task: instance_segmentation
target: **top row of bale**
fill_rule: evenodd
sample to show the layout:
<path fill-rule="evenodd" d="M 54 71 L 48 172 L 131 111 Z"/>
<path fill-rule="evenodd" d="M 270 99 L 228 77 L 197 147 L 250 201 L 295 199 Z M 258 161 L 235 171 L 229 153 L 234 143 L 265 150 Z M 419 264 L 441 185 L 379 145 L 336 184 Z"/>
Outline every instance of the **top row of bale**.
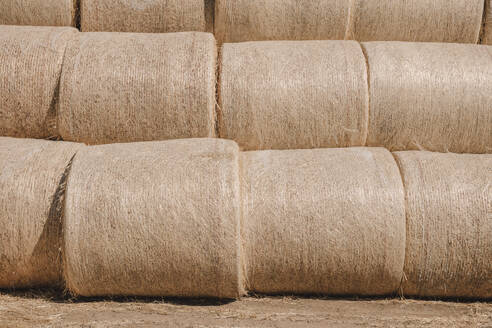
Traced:
<path fill-rule="evenodd" d="M 269 40 L 327 40 L 392 41 L 390 40 L 425 42 L 477 43 L 492 44 L 492 7 L 489 0 L 351 0 L 313 0 L 309 1 L 287 0 L 145 0 L 139 1 L 125 0 L 1 0 L 0 5 L 0 25 L 71 26 L 80 26 L 82 31 L 134 32 L 160 33 L 192 31 L 215 32 L 218 43 Z"/>
<path fill-rule="evenodd" d="M 236 141 L 243 150 L 330 148 L 370 146 L 387 148 L 392 151 L 411 150 L 463 153 L 492 153 L 492 46 L 469 44 L 408 42 L 359 42 L 347 40 L 267 41 L 222 44 L 218 58 L 216 42 L 212 34 L 201 32 L 159 33 L 80 32 L 70 27 L 0 26 L 0 135 L 27 138 L 50 138 L 92 144 L 98 144 L 192 138 L 217 137 Z"/>

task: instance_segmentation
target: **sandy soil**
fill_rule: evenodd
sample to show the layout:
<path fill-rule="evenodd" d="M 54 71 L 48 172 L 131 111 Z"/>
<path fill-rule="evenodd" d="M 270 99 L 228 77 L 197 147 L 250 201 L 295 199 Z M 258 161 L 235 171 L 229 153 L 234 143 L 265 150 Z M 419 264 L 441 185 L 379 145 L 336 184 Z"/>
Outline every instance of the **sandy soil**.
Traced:
<path fill-rule="evenodd" d="M 204 300 L 185 301 L 181 300 L 142 299 L 94 300 L 76 300 L 58 297 L 56 292 L 29 292 L 0 292 L 0 327 L 164 327 L 344 327 L 492 327 L 492 302 L 486 303 L 471 302 L 467 303 L 389 299 L 369 300 L 325 299 L 317 299 L 286 297 L 251 297 L 233 302 L 223 302 Z"/>

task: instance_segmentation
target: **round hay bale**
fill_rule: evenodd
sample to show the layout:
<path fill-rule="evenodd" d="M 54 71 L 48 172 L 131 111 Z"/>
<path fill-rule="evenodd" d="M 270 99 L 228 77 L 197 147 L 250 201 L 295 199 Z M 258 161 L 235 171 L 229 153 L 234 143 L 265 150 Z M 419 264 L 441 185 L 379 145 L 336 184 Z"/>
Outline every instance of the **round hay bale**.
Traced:
<path fill-rule="evenodd" d="M 244 150 L 364 146 L 367 134 L 368 102 L 367 71 L 364 55 L 358 43 L 353 41 L 268 41 L 230 44 L 224 44 L 220 61 L 219 101 L 219 137 L 236 140 Z"/>
<path fill-rule="evenodd" d="M 13 137 L 36 138 L 56 137 L 56 110 L 58 94 L 58 89 L 64 54 L 68 39 L 76 35 L 77 30 L 72 28 L 8 26 L 0 26 L 0 135 Z"/>
<path fill-rule="evenodd" d="M 405 210 L 403 186 L 398 168 L 391 154 L 383 148 L 345 148 L 341 149 L 326 149 L 246 152 L 241 154 L 242 163 L 243 231 L 246 274 L 249 289 L 261 293 L 281 293 L 345 295 L 384 295 L 396 292 L 402 279 L 405 250 Z"/>
<path fill-rule="evenodd" d="M 370 109 L 368 146 L 383 146 L 392 150 L 425 150 L 441 152 L 470 153 L 484 153 L 492 151 L 492 47 L 477 45 L 422 43 L 381 42 L 363 43 L 368 59 L 370 82 Z"/>
<path fill-rule="evenodd" d="M 192 31 L 213 32 L 213 0 L 106 0 L 102 1 L 98 0 L 81 0 L 81 31 L 131 32 L 162 33 Z"/>
<path fill-rule="evenodd" d="M 281 0 L 266 1 L 262 0 L 216 0 L 215 21 L 215 32 L 219 43 L 268 40 L 290 40 L 351 39 L 365 41 L 387 40 L 478 43 L 483 11 L 483 0 L 413 0 L 405 1 L 383 0 L 315 0 L 311 1 Z"/>
<path fill-rule="evenodd" d="M 349 19 L 350 1 L 344 0 L 313 0 L 309 1 L 287 0 L 215 0 L 215 34 L 219 43 L 230 42 L 274 40 L 311 40 L 344 39 L 348 20 Z"/>
<path fill-rule="evenodd" d="M 268 1 L 260 0 L 215 0 L 215 35 L 219 43 L 230 42 L 276 40 L 323 40 L 332 39 L 339 40 L 344 38 L 349 17 L 350 1 L 342 0 L 313 0 L 309 1 L 287 0 L 272 0 Z"/>
<path fill-rule="evenodd" d="M 159 140 L 196 137 L 211 137 L 215 135 L 215 121 L 216 47 L 213 35 L 208 33 L 191 32 L 187 33 L 153 34 L 110 33 L 80 33 L 69 44 L 65 58 L 60 90 L 60 106 L 58 120 L 60 133 L 64 140 L 76 141 L 92 144 Z"/>
<path fill-rule="evenodd" d="M 492 219 L 491 215 L 492 193 L 492 155 L 486 153 L 482 155 L 420 152 L 396 152 L 395 156 L 402 171 L 407 201 L 407 239 L 405 270 L 407 279 L 403 285 L 403 294 L 414 296 L 492 298 Z"/>
<path fill-rule="evenodd" d="M 61 228 L 62 204 L 69 164 L 76 151 L 80 149 L 83 145 L 71 143 L 29 139 L 20 139 L 0 137 L 0 206 L 0 283 L 0 288 L 52 287 L 61 284 Z"/>
<path fill-rule="evenodd" d="M 351 16 L 352 20 L 349 27 L 347 38 L 363 41 L 391 41 L 395 40 L 402 41 L 470 43 L 478 43 L 482 19 L 484 0 L 399 0 L 354 0 Z"/>
<path fill-rule="evenodd" d="M 41 26 L 75 26 L 77 7 L 77 0 L 0 0 L 0 25 L 18 25 Z"/>
<path fill-rule="evenodd" d="M 488 0 L 486 0 L 485 17 L 484 25 L 483 29 L 483 33 L 481 41 L 482 44 L 491 45 L 492 45 L 492 1 Z"/>
<path fill-rule="evenodd" d="M 236 298 L 243 292 L 240 264 L 240 219 L 239 154 L 237 145 L 231 141 L 216 139 L 186 139 L 157 142 L 106 145 L 89 147 L 75 156 L 67 188 L 64 237 L 65 275 L 68 288 L 73 294 L 87 296 L 121 295 Z"/>

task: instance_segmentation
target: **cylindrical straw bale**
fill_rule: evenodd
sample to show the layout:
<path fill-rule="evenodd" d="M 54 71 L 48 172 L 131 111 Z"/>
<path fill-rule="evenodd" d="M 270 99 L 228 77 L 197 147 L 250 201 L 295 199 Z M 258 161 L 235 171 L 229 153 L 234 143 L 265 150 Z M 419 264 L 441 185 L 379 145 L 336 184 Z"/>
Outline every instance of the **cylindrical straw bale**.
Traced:
<path fill-rule="evenodd" d="M 486 9 L 485 15 L 485 19 L 483 29 L 482 41 L 481 39 L 482 44 L 491 45 L 492 45 L 492 1 L 490 0 L 486 0 L 486 6 L 485 11 Z"/>
<path fill-rule="evenodd" d="M 350 1 L 344 0 L 313 0 L 309 1 L 287 0 L 271 0 L 267 1 L 261 0 L 215 0 L 215 33 L 219 43 L 228 42 L 275 40 L 311 40 L 344 39 L 350 11 Z"/>
<path fill-rule="evenodd" d="M 120 142 L 146 141 L 198 137 L 211 137 L 215 135 L 215 89 L 216 49 L 215 40 L 212 34 L 199 32 L 159 34 L 127 33 L 81 33 L 69 43 L 65 59 L 61 82 L 59 120 L 60 135 L 66 140 L 97 144 Z"/>
<path fill-rule="evenodd" d="M 364 55 L 358 43 L 351 41 L 266 41 L 224 44 L 220 61 L 219 101 L 219 136 L 237 141 L 244 150 L 311 148 L 361 146 L 365 144 L 367 135 L 368 101 L 367 69 Z"/>
<path fill-rule="evenodd" d="M 396 292 L 403 276 L 403 267 L 405 252 L 405 215 L 403 186 L 398 168 L 391 154 L 383 148 L 344 148 L 340 149 L 284 150 L 246 152 L 241 154 L 242 163 L 243 227 L 246 280 L 250 290 L 263 293 L 326 294 L 333 295 L 382 295 Z"/>
<path fill-rule="evenodd" d="M 71 143 L 29 139 L 20 139 L 0 137 L 0 206 L 0 288 L 52 287 L 61 285 L 62 280 L 61 267 L 61 230 L 62 202 L 70 160 L 82 145 Z"/>
<path fill-rule="evenodd" d="M 41 26 L 75 26 L 77 7 L 76 9 L 77 1 L 75 0 L 0 0 L 0 25 L 18 25 Z"/>
<path fill-rule="evenodd" d="M 56 136 L 56 110 L 58 94 L 58 89 L 64 54 L 68 39 L 76 35 L 77 29 L 66 27 L 35 27 L 13 26 L 0 26 L 0 135 L 14 137 L 37 138 L 46 138 Z"/>
<path fill-rule="evenodd" d="M 406 280 L 403 285 L 403 294 L 415 296 L 492 298 L 492 154 L 450 154 L 412 151 L 394 153 L 402 172 L 407 200 L 407 238 L 405 268 Z"/>
<path fill-rule="evenodd" d="M 213 0 L 103 0 L 81 0 L 81 31 L 124 32 L 162 33 L 194 31 L 207 32 L 213 32 Z"/>
<path fill-rule="evenodd" d="M 370 109 L 368 146 L 383 146 L 392 150 L 425 150 L 443 152 L 468 153 L 486 153 L 492 151 L 492 47 L 477 45 L 424 43 L 379 42 L 363 43 L 368 59 L 370 82 Z"/>
<path fill-rule="evenodd" d="M 161 142 L 118 144 L 89 147 L 75 156 L 67 189 L 64 236 L 65 276 L 68 288 L 73 294 L 87 296 L 120 295 L 233 298 L 242 294 L 243 287 L 240 268 L 240 220 L 239 153 L 237 144 L 232 141 L 217 139 L 186 139 Z"/>
<path fill-rule="evenodd" d="M 352 18 L 348 30 L 347 38 L 363 41 L 403 41 L 436 42 L 478 43 L 484 6 L 483 0 L 398 0 L 354 0 L 351 14 Z"/>

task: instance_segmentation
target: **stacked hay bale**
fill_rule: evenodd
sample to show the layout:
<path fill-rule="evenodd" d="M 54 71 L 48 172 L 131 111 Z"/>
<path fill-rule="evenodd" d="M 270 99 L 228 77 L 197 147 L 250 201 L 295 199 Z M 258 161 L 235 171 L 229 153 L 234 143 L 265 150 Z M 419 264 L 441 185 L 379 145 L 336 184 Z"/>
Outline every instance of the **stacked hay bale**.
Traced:
<path fill-rule="evenodd" d="M 407 207 L 407 245 L 405 266 L 406 280 L 403 285 L 403 294 L 415 296 L 492 298 L 492 219 L 491 215 L 492 175 L 492 155 L 488 154 L 479 155 L 465 154 L 445 154 L 425 152 L 396 152 L 395 156 L 400 166 L 406 191 Z"/>
<path fill-rule="evenodd" d="M 343 149 L 328 149 L 245 152 L 241 154 L 242 168 L 243 237 L 246 275 L 249 289 L 256 292 L 267 293 L 324 294 L 333 295 L 382 295 L 396 293 L 402 278 L 405 253 L 405 214 L 404 193 L 400 174 L 391 153 L 381 148 L 347 148 Z"/>
<path fill-rule="evenodd" d="M 484 5 L 482 0 L 412 0 L 404 1 L 382 0 L 354 0 L 350 1 L 330 0 L 301 1 L 293 0 L 276 0 L 272 1 L 254 0 L 216 0 L 215 29 L 219 43 L 264 40 L 298 40 L 321 39 L 353 39 L 363 41 L 389 40 L 478 43 Z"/>
<path fill-rule="evenodd" d="M 441 152 L 472 153 L 486 153 L 492 150 L 492 47 L 476 45 L 426 43 L 380 42 L 363 43 L 368 60 L 370 93 L 370 105 L 369 132 L 367 144 L 371 146 L 383 146 L 391 150 L 427 150 Z"/>
<path fill-rule="evenodd" d="M 66 140 L 96 144 L 214 136 L 215 132 L 215 87 L 216 47 L 213 35 L 207 33 L 192 32 L 188 33 L 153 34 L 111 33 L 80 33 L 70 41 L 66 53 L 60 88 L 60 105 L 58 119 L 60 134 Z"/>
<path fill-rule="evenodd" d="M 7 26 L 0 26 L 0 136 L 40 138 L 56 137 L 56 107 L 58 103 L 58 88 L 62 67 L 64 53 L 68 40 L 76 34 L 77 30 L 72 28 Z"/>
<path fill-rule="evenodd" d="M 77 0 L 2 0 L 0 3 L 0 25 L 19 25 L 42 26 L 75 26 L 77 11 Z"/>
<path fill-rule="evenodd" d="M 0 288 L 52 287 L 62 285 L 61 262 L 61 234 L 62 226 L 61 222 L 64 190 L 70 161 L 78 149 L 82 149 L 82 145 L 70 143 L 28 139 L 20 139 L 0 137 L 0 196 L 0 273 Z"/>
<path fill-rule="evenodd" d="M 88 147 L 77 154 L 74 160 L 67 188 L 64 237 L 65 276 L 68 288 L 73 294 L 87 296 L 112 295 L 128 295 L 235 298 L 244 293 L 240 267 L 240 200 L 238 147 L 234 142 L 217 139 L 189 139 L 160 142 L 121 144 Z"/>
<path fill-rule="evenodd" d="M 0 26 L 0 135 L 29 138 L 58 138 L 90 144 L 128 143 L 88 147 L 74 143 L 0 137 L 0 289 L 65 285 L 74 295 L 91 296 L 119 295 L 235 298 L 249 291 L 272 294 L 387 295 L 402 291 L 405 296 L 492 298 L 492 225 L 491 214 L 492 146 L 492 46 L 435 43 L 324 41 L 318 39 L 435 41 L 492 44 L 491 4 L 482 0 L 352 0 L 316 0 L 305 2 L 290 0 L 216 0 L 215 30 L 220 43 L 253 40 L 302 40 L 224 43 L 218 65 L 219 79 L 216 91 L 217 47 L 212 33 L 188 32 L 162 34 L 89 32 L 80 34 L 73 28 Z M 82 1 L 82 30 L 92 31 L 168 32 L 213 30 L 212 0 Z M 74 1 L 27 2 L 6 0 L 0 4 L 0 22 L 74 25 Z M 217 136 L 234 140 L 204 139 L 139 142 L 144 141 Z M 364 145 L 387 148 L 357 148 Z"/>
<path fill-rule="evenodd" d="M 348 28 L 347 38 L 363 41 L 390 41 L 394 40 L 403 41 L 436 42 L 467 43 L 478 43 L 484 7 L 483 0 L 408 0 L 404 1 L 384 0 L 353 0 L 352 19 Z"/>
<path fill-rule="evenodd" d="M 287 0 L 271 0 L 267 1 L 259 0 L 215 0 L 215 33 L 219 43 L 230 42 L 273 40 L 311 40 L 344 39 L 350 11 L 350 1 L 342 0 L 319 0 L 309 1 Z"/>
<path fill-rule="evenodd" d="M 364 146 L 367 134 L 368 105 L 367 71 L 364 55 L 358 43 L 351 41 L 315 41 L 281 42 L 253 42 L 234 44 L 224 44 L 220 61 L 220 74 L 218 101 L 219 106 L 219 137 L 236 140 L 243 150 L 306 148 Z"/>
<path fill-rule="evenodd" d="M 130 0 L 107 0 L 103 1 L 95 0 L 81 0 L 81 27 L 82 31 L 135 32 L 158 33 L 193 31 L 213 32 L 213 0 L 142 0 L 138 1 Z"/>

